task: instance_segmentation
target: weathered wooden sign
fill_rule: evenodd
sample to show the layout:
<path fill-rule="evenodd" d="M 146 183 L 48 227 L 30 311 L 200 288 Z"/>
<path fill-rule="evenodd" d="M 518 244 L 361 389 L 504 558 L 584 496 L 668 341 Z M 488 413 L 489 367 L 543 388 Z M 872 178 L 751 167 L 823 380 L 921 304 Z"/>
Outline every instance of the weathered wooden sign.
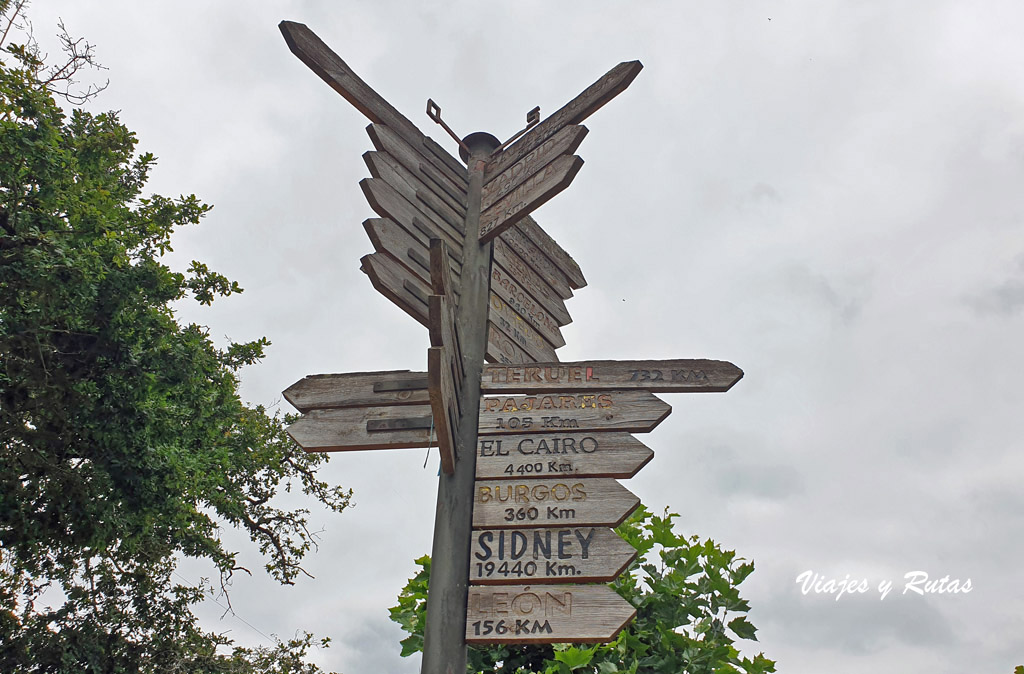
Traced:
<path fill-rule="evenodd" d="M 605 104 L 628 87 L 644 66 L 638 61 L 620 63 L 576 97 L 524 135 L 517 141 L 490 162 L 485 170 L 485 180 L 490 176 L 499 175 L 510 166 L 537 149 L 542 143 L 568 125 L 579 124 Z"/>
<path fill-rule="evenodd" d="M 489 318 L 504 332 L 518 343 L 522 349 L 531 355 L 531 361 L 535 362 L 552 358 L 557 361 L 555 349 L 565 344 L 559 332 L 543 334 L 532 325 L 530 321 L 523 317 L 510 305 L 495 294 L 491 292 L 489 304 Z"/>
<path fill-rule="evenodd" d="M 474 488 L 473 528 L 498 528 L 572 526 L 618 526 L 639 504 L 639 498 L 612 478 L 583 478 L 567 477 L 558 479 L 476 481 Z"/>
<path fill-rule="evenodd" d="M 372 124 L 367 127 L 367 132 L 374 146 L 378 151 L 385 152 L 398 161 L 407 171 L 435 194 L 439 198 L 443 199 L 454 208 L 465 208 L 467 196 L 468 182 L 465 170 L 462 166 L 456 171 L 451 170 L 446 161 L 444 165 L 438 166 L 433 162 L 414 144 L 409 143 L 385 124 Z"/>
<path fill-rule="evenodd" d="M 727 361 L 701 360 L 651 360 L 629 361 L 598 360 L 594 361 L 551 363 L 536 363 L 508 366 L 485 366 L 481 388 L 486 392 L 500 392 L 543 393 L 549 391 L 589 391 L 638 389 L 654 392 L 725 392 L 743 376 L 742 370 Z"/>
<path fill-rule="evenodd" d="M 523 233 L 528 240 L 542 253 L 544 257 L 551 261 L 559 272 L 564 275 L 572 289 L 579 289 L 588 285 L 578 265 L 572 257 L 560 246 L 549 235 L 531 216 L 526 216 L 514 228 Z M 509 240 L 515 237 L 510 236 L 504 239 Z"/>
<path fill-rule="evenodd" d="M 528 154 L 515 164 L 509 167 L 499 174 L 489 178 L 487 169 L 485 169 L 481 208 L 485 211 L 503 197 L 511 192 L 553 161 L 565 155 L 571 155 L 581 144 L 588 131 L 585 126 L 568 126 L 541 144 L 532 152 Z"/>
<path fill-rule="evenodd" d="M 535 362 L 532 356 L 521 347 L 513 338 L 509 336 L 491 320 L 487 321 L 488 344 L 486 356 L 488 360 L 508 364 Z"/>
<path fill-rule="evenodd" d="M 543 393 L 552 391 L 575 392 L 637 389 L 655 392 L 725 392 L 743 376 L 743 371 L 727 361 L 678 359 L 674 360 L 612 361 L 605 360 L 545 363 L 531 362 L 515 365 L 484 365 L 480 389 L 485 393 Z M 284 397 L 300 411 L 340 407 L 354 407 L 371 405 L 412 404 L 426 402 L 426 372 L 394 371 L 315 375 L 302 379 L 284 391 Z"/>
<path fill-rule="evenodd" d="M 672 407 L 649 392 L 633 390 L 586 393 L 559 393 L 551 392 L 535 395 L 485 397 L 481 399 L 478 431 L 480 435 L 564 432 L 568 430 L 577 431 L 612 431 L 649 432 L 670 414 Z"/>
<path fill-rule="evenodd" d="M 552 318 L 557 325 L 562 326 L 573 321 L 565 305 L 565 301 L 560 297 L 529 267 L 499 239 L 494 243 L 494 259 L 492 268 L 491 287 L 499 296 L 524 305 L 531 314 L 537 311 L 542 311 Z M 538 307 L 536 310 L 533 303 Z"/>
<path fill-rule="evenodd" d="M 465 642 L 471 644 L 502 643 L 590 643 L 611 641 L 636 614 L 636 609 L 605 585 L 519 585 L 515 586 L 470 586 L 467 604 Z"/>
<path fill-rule="evenodd" d="M 533 477 L 599 477 L 628 478 L 634 475 L 653 458 L 654 452 L 633 436 L 626 432 L 580 433 L 579 432 L 498 436 L 480 436 L 477 441 L 476 479 L 519 479 Z"/>
<path fill-rule="evenodd" d="M 362 270 L 366 273 L 377 290 L 418 322 L 425 326 L 429 324 L 429 285 L 417 274 L 404 267 L 393 257 L 379 253 L 375 253 L 362 257 Z M 489 322 L 493 329 L 489 330 L 486 357 L 494 362 L 515 363 L 537 362 L 539 357 L 545 360 L 558 360 L 554 348 L 539 338 L 526 320 L 509 310 L 500 315 L 493 307 L 489 314 Z M 502 306 L 501 300 L 492 298 L 492 304 Z"/>
<path fill-rule="evenodd" d="M 577 156 L 562 157 L 547 165 L 527 179 L 515 189 L 494 203 L 481 213 L 480 237 L 481 241 L 488 241 L 507 229 L 564 189 L 569 185 L 583 165 L 583 159 Z"/>
<path fill-rule="evenodd" d="M 284 398 L 301 412 L 321 409 L 399 405 L 420 405 L 428 403 L 426 372 L 392 371 L 313 375 L 308 376 L 294 383 L 282 393 Z"/>
<path fill-rule="evenodd" d="M 382 449 L 422 448 L 432 444 L 432 411 L 430 405 L 402 405 L 396 406 L 325 409 L 313 409 L 287 428 L 290 436 L 306 451 L 325 452 Z"/>
<path fill-rule="evenodd" d="M 430 245 L 430 271 L 433 294 L 429 298 L 429 330 L 431 346 L 428 350 L 428 385 L 433 424 L 436 429 L 437 444 L 440 454 L 441 470 L 448 475 L 454 472 L 456 456 L 456 433 L 461 417 L 459 402 L 459 391 L 464 380 L 462 353 L 455 317 L 455 301 L 450 273 L 448 248 L 441 239 L 433 239 Z"/>
<path fill-rule="evenodd" d="M 610 528 L 596 527 L 566 527 L 535 529 L 491 529 L 474 531 L 470 563 L 470 582 L 474 584 L 491 584 L 567 582 L 578 583 L 613 581 L 636 557 L 638 552 Z"/>

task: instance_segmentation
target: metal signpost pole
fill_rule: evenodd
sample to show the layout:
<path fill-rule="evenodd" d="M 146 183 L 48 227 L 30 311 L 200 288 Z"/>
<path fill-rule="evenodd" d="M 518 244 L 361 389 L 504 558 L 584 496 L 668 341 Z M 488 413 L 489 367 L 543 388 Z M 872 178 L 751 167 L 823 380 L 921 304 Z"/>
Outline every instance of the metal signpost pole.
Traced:
<path fill-rule="evenodd" d="M 483 133 L 473 133 L 464 140 L 470 151 L 468 159 L 469 179 L 465 225 L 466 236 L 463 251 L 460 300 L 456 312 L 456 328 L 461 346 L 465 377 L 462 383 L 459 402 L 463 413 L 454 434 L 456 457 L 454 475 L 440 474 L 435 522 L 421 674 L 464 674 L 466 667 L 465 632 L 473 506 L 480 383 L 487 340 L 488 301 L 492 246 L 490 242 L 478 244 L 482 183 L 486 159 L 500 143 L 494 137 Z"/>

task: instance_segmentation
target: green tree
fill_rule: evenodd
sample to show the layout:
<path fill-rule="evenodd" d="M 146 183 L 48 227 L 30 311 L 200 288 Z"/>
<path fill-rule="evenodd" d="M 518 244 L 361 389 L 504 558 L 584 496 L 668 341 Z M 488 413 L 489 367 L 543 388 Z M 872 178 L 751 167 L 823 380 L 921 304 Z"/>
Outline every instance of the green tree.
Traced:
<path fill-rule="evenodd" d="M 95 87 L 73 93 L 75 71 L 94 64 L 91 46 L 60 31 L 67 62 L 46 65 L 29 32 L 19 31 L 25 1 L 0 0 L 0 511 L 0 672 L 318 671 L 301 659 L 314 640 L 308 634 L 266 649 L 232 649 L 229 639 L 200 629 L 190 609 L 242 569 L 219 535 L 222 525 L 245 529 L 267 559 L 266 568 L 278 581 L 292 584 L 314 539 L 307 527 L 308 510 L 281 509 L 274 497 L 282 490 L 298 489 L 338 513 L 347 506 L 350 493 L 319 480 L 315 471 L 324 458 L 299 451 L 284 431 L 284 419 L 239 400 L 237 371 L 262 357 L 266 339 L 216 348 L 201 325 L 180 325 L 171 304 L 191 297 L 204 305 L 242 288 L 197 261 L 183 274 L 160 263 L 176 227 L 197 224 L 209 208 L 192 195 L 175 198 L 142 194 L 155 157 L 136 153 L 136 137 L 111 113 L 63 112 L 54 94 L 73 104 L 96 94 Z M 176 561 L 183 556 L 211 560 L 221 580 L 195 587 L 175 580 Z"/>
<path fill-rule="evenodd" d="M 590 646 L 557 645 L 493 646 L 469 649 L 468 672 L 503 674 L 638 674 L 761 674 L 775 671 L 775 663 L 759 654 L 752 658 L 740 657 L 733 638 L 756 640 L 755 628 L 745 617 L 750 605 L 741 598 L 737 588 L 755 567 L 710 540 L 680 536 L 673 531 L 676 514 L 667 512 L 659 518 L 642 506 L 616 531 L 639 551 L 638 558 L 610 586 L 637 609 L 637 616 L 612 642 Z M 410 635 L 401 642 L 403 657 L 422 650 L 430 560 L 427 555 L 415 561 L 422 568 L 401 591 L 398 605 L 390 610 L 392 618 Z"/>

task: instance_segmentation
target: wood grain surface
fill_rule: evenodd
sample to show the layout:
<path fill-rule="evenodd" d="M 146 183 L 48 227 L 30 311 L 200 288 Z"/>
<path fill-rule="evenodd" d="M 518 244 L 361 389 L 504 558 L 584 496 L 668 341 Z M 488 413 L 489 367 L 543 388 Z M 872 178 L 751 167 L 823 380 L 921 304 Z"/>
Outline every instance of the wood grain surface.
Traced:
<path fill-rule="evenodd" d="M 426 372 L 388 371 L 310 375 L 294 383 L 282 393 L 284 398 L 298 410 L 304 413 L 314 409 L 424 404 L 428 402 Z M 410 385 L 417 388 L 403 388 Z"/>
<path fill-rule="evenodd" d="M 290 436 L 306 451 L 326 452 L 360 450 L 419 448 L 437 444 L 431 437 L 429 421 L 431 417 L 431 409 L 429 405 L 393 406 L 329 409 L 317 409 L 306 414 L 286 429 Z M 369 431 L 367 427 L 369 421 L 393 421 L 406 419 L 427 420 L 427 427 L 414 429 Z"/>
<path fill-rule="evenodd" d="M 531 583 L 582 583 L 610 581 L 617 577 L 637 555 L 637 551 L 609 527 L 568 527 L 533 529 L 490 529 L 473 531 L 470 559 L 470 583 L 492 585 Z"/>
<path fill-rule="evenodd" d="M 618 526 L 639 504 L 639 498 L 612 478 L 586 478 L 567 477 L 554 479 L 528 479 L 485 481 L 477 480 L 474 485 L 473 528 L 553 527 L 576 526 Z"/>
<path fill-rule="evenodd" d="M 479 435 L 590 431 L 612 431 L 649 432 L 670 414 L 672 407 L 647 391 L 608 391 L 589 393 L 549 393 L 534 395 L 509 395 L 483 397 L 480 402 Z"/>
<path fill-rule="evenodd" d="M 661 393 L 674 392 L 725 392 L 743 377 L 743 371 L 730 362 L 704 359 L 675 359 L 671 360 L 645 360 L 629 361 L 603 360 L 531 364 L 504 367 L 487 366 L 483 374 L 482 387 L 485 392 L 505 391 L 509 392 L 540 393 L 547 391 L 589 391 L 634 389 Z"/>
<path fill-rule="evenodd" d="M 569 186 L 584 163 L 581 157 L 574 155 L 560 157 L 528 178 L 515 189 L 498 200 L 481 213 L 480 238 L 481 242 L 491 240 Z"/>
<path fill-rule="evenodd" d="M 477 439 L 476 479 L 509 479 L 567 477 L 599 477 L 628 478 L 633 476 L 654 457 L 654 452 L 633 436 L 624 432 L 592 432 L 588 433 L 565 433 L 481 436 Z"/>
<path fill-rule="evenodd" d="M 612 641 L 626 624 L 636 616 L 636 609 L 606 585 L 546 585 L 542 586 L 521 585 L 517 586 L 470 586 L 467 608 L 466 644 L 485 644 L 598 643 Z"/>

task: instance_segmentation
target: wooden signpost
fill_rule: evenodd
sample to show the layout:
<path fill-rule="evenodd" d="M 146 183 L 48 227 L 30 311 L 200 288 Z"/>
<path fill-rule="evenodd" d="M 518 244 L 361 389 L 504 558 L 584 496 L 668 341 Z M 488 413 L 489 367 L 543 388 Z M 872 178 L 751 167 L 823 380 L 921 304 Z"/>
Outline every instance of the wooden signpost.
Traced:
<path fill-rule="evenodd" d="M 534 395 L 488 397 L 480 401 L 479 435 L 531 433 L 554 433 L 568 431 L 614 431 L 649 432 L 670 414 L 672 408 L 648 391 L 609 391 L 601 393 L 549 393 Z"/>
<path fill-rule="evenodd" d="M 363 154 L 370 176 L 359 185 L 375 216 L 362 223 L 374 250 L 359 261 L 374 288 L 428 329 L 427 371 L 386 371 L 307 376 L 284 391 L 285 398 L 304 414 L 288 431 L 305 451 L 325 452 L 438 446 L 441 456 L 422 667 L 424 674 L 460 673 L 466 670 L 466 644 L 505 643 L 599 642 L 612 640 L 635 615 L 637 610 L 604 584 L 626 570 L 638 553 L 612 530 L 636 508 L 640 499 L 616 480 L 631 477 L 652 459 L 654 453 L 630 433 L 650 432 L 672 409 L 653 393 L 725 392 L 743 376 L 732 363 L 711 360 L 559 361 L 556 350 L 566 344 L 559 328 L 573 321 L 564 302 L 587 283 L 576 261 L 532 218 L 532 212 L 570 184 L 584 162 L 575 154 L 588 132 L 580 123 L 630 85 L 643 66 L 637 61 L 620 63 L 544 121 L 536 108 L 528 116 L 528 127 L 504 144 L 486 132 L 454 137 L 435 102 L 428 101 L 427 114 L 459 142 L 461 163 L 360 79 L 342 59 L 304 25 L 285 21 L 279 26 L 292 53 L 371 121 L 367 131 L 374 149 Z"/>
<path fill-rule="evenodd" d="M 484 529 L 474 531 L 470 564 L 470 582 L 474 584 L 505 584 L 509 582 L 547 583 L 568 581 L 576 583 L 605 582 L 613 580 L 637 557 L 637 551 L 609 528 L 588 526 L 568 526 L 537 529 Z"/>
<path fill-rule="evenodd" d="M 565 432 L 539 435 L 535 434 L 479 437 L 477 448 L 476 479 L 507 479 L 529 477 L 559 477 L 563 476 L 628 478 L 634 475 L 653 458 L 653 451 L 627 432 Z"/>
<path fill-rule="evenodd" d="M 473 526 L 480 528 L 583 525 L 592 526 L 618 526 L 639 504 L 639 498 L 612 478 L 571 478 L 546 479 L 524 478 L 514 480 L 476 481 L 474 493 Z"/>
<path fill-rule="evenodd" d="M 506 586 L 473 586 L 468 595 L 465 636 L 465 642 L 469 644 L 510 643 L 524 644 L 569 642 L 598 643 L 613 640 L 625 625 L 636 616 L 636 609 L 605 585 L 510 585 Z"/>

